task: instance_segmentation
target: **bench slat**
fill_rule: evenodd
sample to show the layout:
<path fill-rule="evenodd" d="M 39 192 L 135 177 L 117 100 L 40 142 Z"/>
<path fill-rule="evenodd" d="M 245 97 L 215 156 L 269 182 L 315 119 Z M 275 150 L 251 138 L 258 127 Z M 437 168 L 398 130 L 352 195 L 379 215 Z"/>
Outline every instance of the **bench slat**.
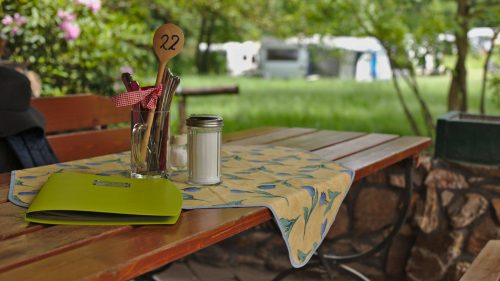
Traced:
<path fill-rule="evenodd" d="M 118 128 L 114 129 L 91 131 L 86 131 L 48 136 L 48 140 L 60 162 L 81 159 L 130 150 L 130 128 Z"/>
<path fill-rule="evenodd" d="M 72 95 L 61 97 L 48 97 L 32 99 L 32 106 L 44 114 L 46 121 L 46 132 L 49 133 L 88 128 L 92 128 L 97 126 L 130 121 L 130 107 L 115 108 L 110 99 L 106 97 L 91 95 Z"/>

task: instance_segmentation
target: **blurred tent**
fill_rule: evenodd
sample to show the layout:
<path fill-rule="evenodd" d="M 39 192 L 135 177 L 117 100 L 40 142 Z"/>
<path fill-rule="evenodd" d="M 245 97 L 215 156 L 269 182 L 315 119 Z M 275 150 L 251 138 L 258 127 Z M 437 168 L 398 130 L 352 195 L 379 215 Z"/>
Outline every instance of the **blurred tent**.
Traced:
<path fill-rule="evenodd" d="M 479 27 L 475 28 L 471 28 L 467 33 L 471 48 L 472 51 L 477 53 L 482 52 L 487 52 L 491 47 L 491 40 L 493 36 L 494 32 L 493 28 L 489 27 Z M 438 40 L 444 42 L 450 42 L 450 43 L 455 41 L 455 35 L 447 33 L 443 33 L 438 35 Z M 500 38 L 496 38 L 495 45 L 500 45 Z"/>
<path fill-rule="evenodd" d="M 259 75 L 269 78 L 281 78 L 304 77 L 308 75 L 317 74 L 322 76 L 337 77 L 341 79 L 351 79 L 359 81 L 385 80 L 390 79 L 392 74 L 388 58 L 383 48 L 376 38 L 370 37 L 327 36 L 321 37 L 317 35 L 305 38 L 294 37 L 283 40 L 265 36 L 260 42 L 249 41 L 243 42 L 229 42 L 210 45 L 210 52 L 220 52 L 225 54 L 227 71 L 231 76 L 250 75 Z M 199 47 L 201 51 L 206 51 L 207 43 L 201 43 Z"/>

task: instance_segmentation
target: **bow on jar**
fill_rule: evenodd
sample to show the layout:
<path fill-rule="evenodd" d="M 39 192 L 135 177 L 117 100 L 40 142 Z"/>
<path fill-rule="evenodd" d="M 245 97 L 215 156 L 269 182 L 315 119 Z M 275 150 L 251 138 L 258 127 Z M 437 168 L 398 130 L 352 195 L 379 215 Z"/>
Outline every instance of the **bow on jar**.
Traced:
<path fill-rule="evenodd" d="M 157 104 L 158 98 L 160 97 L 162 90 L 162 85 L 154 87 L 149 87 L 145 88 L 135 91 L 126 92 L 112 97 L 112 101 L 116 107 L 129 106 L 135 104 L 140 103 L 142 107 L 151 110 L 155 109 Z"/>

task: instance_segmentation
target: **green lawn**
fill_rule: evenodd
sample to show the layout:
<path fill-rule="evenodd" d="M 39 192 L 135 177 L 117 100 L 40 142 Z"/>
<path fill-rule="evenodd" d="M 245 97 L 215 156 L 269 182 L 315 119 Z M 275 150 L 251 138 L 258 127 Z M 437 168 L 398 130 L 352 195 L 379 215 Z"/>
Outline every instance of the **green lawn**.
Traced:
<path fill-rule="evenodd" d="M 302 79 L 286 80 L 267 80 L 259 78 L 254 78 L 215 76 L 183 76 L 181 86 L 186 87 L 217 86 L 235 84 L 240 86 L 240 94 L 231 96 L 196 97 L 188 99 L 188 114 L 210 113 L 223 116 L 225 123 L 224 131 L 229 132 L 261 126 L 283 126 L 306 127 L 325 129 L 391 133 L 407 135 L 413 134 L 405 117 L 390 81 L 378 82 L 360 82 L 322 78 L 317 81 L 309 82 Z M 423 77 L 418 80 L 422 92 L 431 109 L 435 119 L 446 112 L 446 97 L 449 84 L 449 76 Z M 470 71 L 469 94 L 470 112 L 478 112 L 480 80 L 480 71 Z M 412 111 L 422 125 L 418 104 L 409 91 L 405 91 L 405 97 Z M 487 113 L 500 115 L 500 105 L 492 101 L 490 93 L 487 102 Z"/>

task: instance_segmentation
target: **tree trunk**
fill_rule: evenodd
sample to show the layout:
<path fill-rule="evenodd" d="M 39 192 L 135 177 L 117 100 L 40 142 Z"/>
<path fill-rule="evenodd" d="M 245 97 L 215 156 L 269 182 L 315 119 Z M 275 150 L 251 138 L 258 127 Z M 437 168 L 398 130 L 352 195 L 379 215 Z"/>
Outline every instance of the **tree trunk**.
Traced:
<path fill-rule="evenodd" d="M 481 88 L 480 99 L 480 106 L 479 110 L 481 114 L 485 114 L 485 96 L 487 80 L 488 70 L 488 66 L 492 56 L 494 50 L 495 42 L 495 41 L 499 34 L 500 30 L 496 29 L 490 42 L 491 42 L 491 46 L 487 53 L 483 67 L 483 71 Z"/>
<path fill-rule="evenodd" d="M 387 51 L 387 53 L 391 70 L 392 76 L 392 81 L 399 101 L 402 107 L 406 117 L 407 118 L 414 133 L 420 137 L 421 133 L 416 121 L 408 107 L 405 101 L 398 81 L 395 72 L 396 63 L 395 62 L 392 58 L 389 51 Z M 386 50 L 390 50 L 388 49 L 386 48 Z"/>
<path fill-rule="evenodd" d="M 210 48 L 214 31 L 214 28 L 216 16 L 214 13 L 210 13 L 209 25 L 206 31 L 206 46 L 207 46 L 203 53 L 201 54 L 200 67 L 202 73 L 208 73 L 209 69 L 209 56 Z"/>
<path fill-rule="evenodd" d="M 199 48 L 200 44 L 204 41 L 206 26 L 206 17 L 204 13 L 201 13 L 201 18 L 199 34 L 198 35 L 196 48 L 195 53 L 195 61 L 198 74 L 202 73 L 201 58 L 201 53 Z"/>
<path fill-rule="evenodd" d="M 415 95 L 419 103 L 422 115 L 426 124 L 427 134 L 430 137 L 432 137 L 435 130 L 434 121 L 432 115 L 426 102 L 421 95 L 420 92 L 416 78 L 414 69 L 410 69 L 410 79 L 406 79 L 407 82 L 410 87 Z"/>
<path fill-rule="evenodd" d="M 455 34 L 455 43 L 457 50 L 457 60 L 452 75 L 452 79 L 448 95 L 448 110 L 457 110 L 465 112 L 467 111 L 467 78 L 466 61 L 468 50 L 468 39 L 467 34 L 469 30 L 469 25 L 470 9 L 469 0 L 457 0 L 457 13 L 456 17 L 460 28 Z"/>
<path fill-rule="evenodd" d="M 392 78 L 393 84 L 395 88 L 397 96 L 403 108 L 405 115 L 407 118 L 414 133 L 415 134 L 419 136 L 421 135 L 421 133 L 416 121 L 406 104 L 403 97 L 402 92 L 400 88 L 399 83 L 396 76 L 393 71 Z"/>

